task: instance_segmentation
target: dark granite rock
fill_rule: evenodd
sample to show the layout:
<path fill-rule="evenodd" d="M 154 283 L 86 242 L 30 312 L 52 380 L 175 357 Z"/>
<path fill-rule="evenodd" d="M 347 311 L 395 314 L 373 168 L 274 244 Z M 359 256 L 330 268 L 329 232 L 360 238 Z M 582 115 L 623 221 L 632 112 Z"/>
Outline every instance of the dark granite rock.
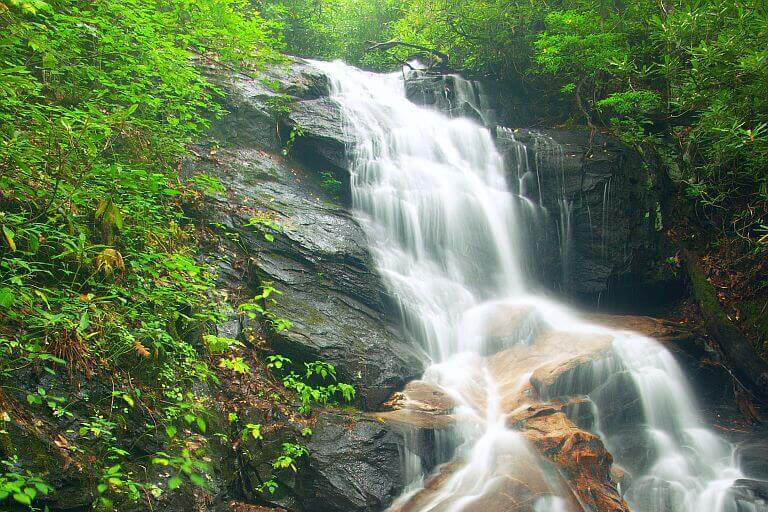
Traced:
<path fill-rule="evenodd" d="M 299 135 L 295 141 L 293 150 L 295 155 L 309 165 L 324 167 L 330 165 L 340 169 L 347 169 L 349 165 L 348 152 L 354 145 L 354 138 L 344 129 L 342 113 L 339 104 L 329 98 L 321 98 L 297 102 L 286 120 L 288 130 L 299 130 Z"/>
<path fill-rule="evenodd" d="M 644 299 L 674 289 L 669 287 L 676 279 L 670 266 L 665 264 L 665 241 L 661 233 L 664 223 L 661 217 L 659 174 L 653 163 L 611 137 L 597 134 L 590 140 L 590 131 L 526 130 L 497 130 L 499 146 L 505 156 L 511 183 L 525 199 L 521 200 L 520 214 L 528 227 L 529 267 L 550 287 L 595 304 L 610 297 L 616 303 L 627 302 L 634 306 L 633 313 L 642 312 Z"/>
<path fill-rule="evenodd" d="M 346 210 L 330 201 L 317 183 L 317 178 L 311 170 L 290 163 L 283 158 L 257 149 L 232 148 L 220 150 L 215 161 L 203 160 L 190 165 L 189 173 L 205 172 L 218 177 L 228 190 L 228 197 L 208 202 L 208 208 L 199 214 L 202 219 L 236 235 L 241 249 L 258 283 L 268 283 L 283 293 L 267 308 L 274 314 L 291 322 L 293 327 L 279 333 L 271 332 L 269 338 L 274 349 L 298 361 L 324 360 L 336 366 L 343 381 L 352 383 L 358 388 L 360 406 L 374 408 L 411 379 L 419 375 L 422 367 L 417 351 L 403 342 L 402 336 L 393 324 L 382 284 L 369 255 L 362 229 Z M 268 241 L 262 229 L 248 224 L 251 217 L 272 218 L 281 228 Z"/>
<path fill-rule="evenodd" d="M 321 94 L 328 94 L 328 79 L 303 61 L 292 61 L 289 66 L 269 68 L 267 75 L 257 79 L 237 75 L 218 80 L 232 92 L 226 109 L 231 113 L 219 122 L 213 135 L 220 138 L 219 149 L 206 145 L 195 150 L 204 157 L 188 164 L 187 175 L 204 172 L 217 177 L 227 190 L 224 195 L 206 200 L 204 208 L 194 214 L 220 232 L 232 233 L 238 243 L 211 256 L 228 288 L 254 288 L 266 282 L 283 293 L 268 307 L 272 313 L 293 323 L 291 328 L 278 333 L 264 325 L 245 325 L 247 331 L 267 335 L 273 349 L 298 361 L 324 360 L 337 367 L 341 380 L 356 385 L 359 405 L 372 409 L 423 370 L 419 351 L 407 345 L 397 327 L 382 283 L 369 254 L 364 233 L 352 215 L 322 188 L 322 173 L 328 170 L 317 159 L 342 166 L 349 140 L 345 138 L 339 105 Z M 270 112 L 270 99 L 275 97 L 274 89 L 293 93 L 288 122 L 302 126 L 302 133 L 292 154 L 316 155 L 303 160 L 309 165 L 302 165 L 274 150 L 281 144 L 275 132 L 277 120 Z M 253 217 L 275 221 L 280 227 L 276 233 L 263 225 L 248 225 Z M 221 325 L 222 332 L 241 333 L 236 324 Z M 241 269 L 232 268 L 238 260 Z"/>
<path fill-rule="evenodd" d="M 270 462 L 280 453 L 279 443 L 264 441 L 257 449 L 251 450 L 259 459 L 245 466 L 245 479 L 252 483 L 275 477 L 278 487 L 275 493 L 252 494 L 249 489 L 243 489 L 250 500 L 259 500 L 291 510 L 318 512 L 371 512 L 383 510 L 401 493 L 406 482 L 403 461 L 406 439 L 404 430 L 363 413 L 326 410 L 320 413 L 314 426 L 312 437 L 302 441 L 308 451 L 308 456 L 300 457 L 296 462 L 297 472 L 289 469 L 275 471 Z M 424 468 L 429 469 L 434 462 L 429 456 L 435 438 L 424 431 L 424 435 L 419 439 Z"/>

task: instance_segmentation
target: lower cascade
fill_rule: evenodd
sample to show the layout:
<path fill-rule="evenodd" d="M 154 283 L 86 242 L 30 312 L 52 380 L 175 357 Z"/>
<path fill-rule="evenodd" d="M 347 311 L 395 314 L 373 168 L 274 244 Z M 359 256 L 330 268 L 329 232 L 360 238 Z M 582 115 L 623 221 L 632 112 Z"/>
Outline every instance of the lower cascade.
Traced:
<path fill-rule="evenodd" d="M 405 448 L 403 456 L 408 481 L 404 492 L 390 508 L 398 512 L 519 510 L 539 512 L 609 510 L 712 512 L 768 511 L 764 498 L 734 493 L 734 483 L 743 477 L 731 445 L 704 426 L 680 368 L 663 344 L 631 331 L 592 323 L 562 305 L 530 292 L 536 287 L 521 269 L 524 239 L 517 210 L 524 203 L 509 180 L 491 132 L 470 119 L 455 118 L 412 104 L 405 96 L 403 73 L 373 74 L 336 62 L 313 62 L 331 78 L 332 96 L 342 108 L 351 141 L 353 206 L 389 292 L 399 310 L 404 330 L 413 343 L 422 346 L 431 359 L 420 383 L 449 403 L 449 425 L 435 436 L 435 465 L 423 468 L 413 449 Z M 572 433 L 564 443 L 546 438 L 535 422 L 556 422 L 560 431 Z M 568 464 L 595 464 L 589 480 L 568 470 Z"/>

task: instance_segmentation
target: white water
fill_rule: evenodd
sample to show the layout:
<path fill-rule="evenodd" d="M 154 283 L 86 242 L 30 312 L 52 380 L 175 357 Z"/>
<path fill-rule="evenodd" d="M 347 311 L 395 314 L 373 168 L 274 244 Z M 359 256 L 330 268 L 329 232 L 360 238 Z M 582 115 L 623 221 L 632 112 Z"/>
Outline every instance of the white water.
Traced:
<path fill-rule="evenodd" d="M 447 443 L 445 456 L 457 445 L 454 459 L 461 462 L 440 487 L 417 507 L 422 511 L 495 510 L 485 505 L 494 493 L 508 492 L 504 485 L 511 478 L 522 478 L 537 491 L 530 510 L 553 512 L 571 507 L 563 498 L 569 493 L 518 433 L 506 427 L 501 395 L 516 386 L 524 387 L 530 373 L 501 390 L 486 362 L 490 332 L 502 313 L 525 303 L 551 330 L 612 335 L 616 361 L 602 372 L 595 368 L 595 385 L 620 377 L 636 388 L 642 404 L 642 419 L 633 426 L 640 435 L 647 435 L 654 453 L 647 464 L 634 470 L 633 482 L 625 495 L 633 509 L 644 512 L 732 512 L 727 489 L 741 474 L 732 462 L 731 447 L 702 426 L 680 370 L 668 352 L 654 341 L 632 333 L 611 331 L 585 324 L 564 307 L 526 293 L 529 288 L 517 257 L 522 251 L 516 209 L 523 203 L 507 186 L 503 161 L 488 130 L 466 119 L 450 119 L 438 112 L 414 105 L 405 98 L 402 73 L 383 75 L 364 72 L 340 63 L 315 62 L 332 80 L 332 96 L 341 105 L 350 132 L 357 144 L 352 150 L 352 192 L 354 209 L 367 234 L 371 250 L 388 289 L 397 302 L 407 334 L 426 349 L 433 360 L 423 376 L 455 399 L 461 423 Z M 518 329 L 510 343 L 531 343 L 537 327 Z M 606 402 L 603 384 L 593 394 L 600 429 L 604 427 L 600 414 Z M 402 503 L 424 484 L 420 474 L 414 476 Z M 617 432 L 602 432 L 609 449 L 622 442 Z M 519 179 L 530 179 L 525 170 L 518 169 Z M 570 218 L 561 225 L 570 227 Z"/>

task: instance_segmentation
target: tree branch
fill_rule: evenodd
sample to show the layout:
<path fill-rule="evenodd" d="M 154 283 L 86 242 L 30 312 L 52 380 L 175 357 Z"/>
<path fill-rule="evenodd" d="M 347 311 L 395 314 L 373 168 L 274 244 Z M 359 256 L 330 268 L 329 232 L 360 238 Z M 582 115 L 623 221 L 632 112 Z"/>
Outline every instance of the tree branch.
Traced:
<path fill-rule="evenodd" d="M 415 44 L 405 42 L 401 41 L 391 40 L 390 41 L 377 43 L 372 41 L 366 41 L 366 44 L 371 45 L 365 50 L 368 51 L 378 50 L 387 51 L 399 46 L 413 49 L 429 53 L 437 57 L 438 62 L 447 64 L 449 60 L 448 55 L 435 49 Z"/>

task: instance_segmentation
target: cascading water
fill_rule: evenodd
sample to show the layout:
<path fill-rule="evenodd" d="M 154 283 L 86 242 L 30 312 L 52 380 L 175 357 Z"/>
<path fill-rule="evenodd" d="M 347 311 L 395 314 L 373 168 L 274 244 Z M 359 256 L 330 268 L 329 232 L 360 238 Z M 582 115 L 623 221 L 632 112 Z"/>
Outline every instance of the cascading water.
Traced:
<path fill-rule="evenodd" d="M 508 481 L 523 481 L 536 492 L 528 509 L 540 512 L 575 510 L 563 481 L 517 432 L 507 426 L 504 397 L 526 385 L 530 372 L 508 381 L 489 365 L 487 355 L 509 346 L 531 344 L 538 329 L 612 337 L 612 362 L 596 366 L 586 381 L 593 380 L 587 390 L 597 411 L 597 427 L 609 447 L 618 451 L 627 424 L 614 425 L 602 413 L 611 398 L 611 383 L 632 387 L 642 403 L 641 420 L 634 423 L 635 433 L 646 436 L 652 453 L 643 464 L 632 468 L 633 481 L 624 494 L 634 509 L 644 512 L 736 512 L 728 498 L 728 487 L 741 473 L 731 462 L 730 447 L 701 426 L 682 376 L 668 352 L 654 341 L 631 333 L 613 331 L 587 324 L 561 306 L 526 294 L 529 288 L 518 261 L 520 240 L 516 212 L 521 200 L 508 188 L 503 161 L 488 130 L 466 119 L 451 119 L 438 112 L 414 105 L 406 99 L 402 74 L 370 74 L 337 62 L 315 62 L 331 79 L 333 98 L 341 105 L 347 126 L 356 143 L 351 150 L 351 186 L 355 213 L 366 231 L 371 250 L 388 290 L 398 305 L 406 333 L 425 348 L 433 360 L 422 378 L 450 396 L 456 404 L 455 416 L 461 419 L 439 457 L 443 463 L 452 454 L 454 465 L 436 490 L 406 509 L 425 511 L 457 511 L 489 507 L 485 498 L 509 490 Z M 489 346 L 501 315 L 523 306 L 535 320 L 506 334 L 502 346 Z M 417 473 L 398 506 L 408 501 L 424 483 Z M 565 346 L 556 350 L 577 353 L 579 346 Z M 629 469 L 634 462 L 617 457 L 620 464 Z M 418 464 L 411 464 L 411 472 L 420 473 Z M 517 178 L 529 179 L 520 168 Z"/>

